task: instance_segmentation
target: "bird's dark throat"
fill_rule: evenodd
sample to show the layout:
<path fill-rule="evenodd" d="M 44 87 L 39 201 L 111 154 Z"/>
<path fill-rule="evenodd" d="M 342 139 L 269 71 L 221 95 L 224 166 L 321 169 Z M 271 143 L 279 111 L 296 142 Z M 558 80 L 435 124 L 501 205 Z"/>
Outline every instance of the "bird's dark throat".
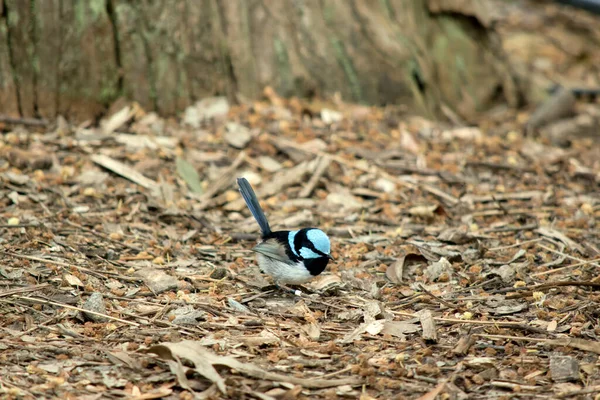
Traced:
<path fill-rule="evenodd" d="M 322 273 L 325 269 L 328 263 L 329 259 L 326 257 L 320 257 L 318 258 L 304 259 L 303 263 L 312 276 L 316 276 Z"/>

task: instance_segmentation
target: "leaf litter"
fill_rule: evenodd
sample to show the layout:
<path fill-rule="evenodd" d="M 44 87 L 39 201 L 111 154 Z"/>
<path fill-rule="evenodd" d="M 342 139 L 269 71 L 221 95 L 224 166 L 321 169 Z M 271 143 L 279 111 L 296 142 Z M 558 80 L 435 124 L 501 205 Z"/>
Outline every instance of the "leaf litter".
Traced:
<path fill-rule="evenodd" d="M 0 189 L 3 193 L 0 288 L 0 390 L 6 398 L 312 398 L 508 398 L 513 397 L 584 398 L 600 391 L 599 336 L 600 199 L 598 195 L 600 141 L 577 137 L 566 149 L 548 138 L 522 135 L 523 116 L 509 110 L 490 115 L 476 126 L 450 125 L 402 114 L 401 109 L 356 106 L 335 100 L 316 103 L 279 97 L 267 88 L 263 100 L 232 105 L 224 98 L 203 99 L 184 112 L 181 123 L 146 112 L 135 104 L 125 105 L 97 125 L 73 125 L 61 118 L 55 125 L 8 129 L 1 140 Z M 235 178 L 244 175 L 254 184 L 273 227 L 292 229 L 316 225 L 330 234 L 335 261 L 296 298 L 272 288 L 272 282 L 258 271 L 250 249 L 258 238 L 258 229 L 235 188 Z M 595 103 L 586 108 L 575 104 L 575 112 L 586 113 Z"/>

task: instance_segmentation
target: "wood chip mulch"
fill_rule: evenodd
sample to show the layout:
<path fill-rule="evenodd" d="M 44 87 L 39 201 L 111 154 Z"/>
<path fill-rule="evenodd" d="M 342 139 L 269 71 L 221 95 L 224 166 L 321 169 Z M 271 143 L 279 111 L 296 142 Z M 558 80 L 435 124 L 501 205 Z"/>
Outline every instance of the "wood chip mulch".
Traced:
<path fill-rule="evenodd" d="M 522 119 L 510 111 L 495 114 L 479 127 L 444 124 L 402 114 L 398 108 L 372 108 L 341 103 L 286 100 L 267 90 L 263 101 L 234 106 L 222 98 L 207 99 L 188 109 L 180 120 L 163 119 L 132 104 L 123 104 L 98 124 L 73 125 L 61 119 L 45 127 L 5 123 L 1 140 L 0 189 L 2 202 L 0 248 L 0 390 L 3 398 L 133 398 L 330 399 L 593 398 L 599 391 L 600 269 L 600 142 L 582 138 L 563 148 L 522 134 Z M 235 177 L 244 176 L 253 184 L 274 229 L 318 226 L 330 234 L 335 261 L 297 297 L 271 287 L 272 282 L 258 271 L 251 248 L 258 238 L 258 228 L 236 190 Z"/>

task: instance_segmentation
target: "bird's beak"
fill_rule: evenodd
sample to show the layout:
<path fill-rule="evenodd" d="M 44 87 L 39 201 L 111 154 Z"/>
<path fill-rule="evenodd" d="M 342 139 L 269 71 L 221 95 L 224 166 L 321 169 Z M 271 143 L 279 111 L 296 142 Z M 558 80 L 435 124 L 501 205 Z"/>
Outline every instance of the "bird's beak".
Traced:
<path fill-rule="evenodd" d="M 333 256 L 329 254 L 328 256 L 327 254 L 327 257 L 328 259 L 333 261 L 334 260 Z"/>

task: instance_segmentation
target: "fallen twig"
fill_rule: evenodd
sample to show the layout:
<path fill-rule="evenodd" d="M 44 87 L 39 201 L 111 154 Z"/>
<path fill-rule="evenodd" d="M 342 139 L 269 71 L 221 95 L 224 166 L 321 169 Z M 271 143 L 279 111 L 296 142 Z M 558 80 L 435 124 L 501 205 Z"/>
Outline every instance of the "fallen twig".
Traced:
<path fill-rule="evenodd" d="M 158 190 L 160 186 L 158 183 L 146 177 L 142 174 L 131 167 L 127 165 L 102 154 L 95 154 L 91 156 L 91 160 L 95 163 L 149 190 Z"/>
<path fill-rule="evenodd" d="M 45 282 L 45 284 L 42 284 L 24 287 L 23 288 L 11 289 L 4 291 L 0 292 L 0 297 L 4 297 L 22 293 L 30 292 L 39 290 L 53 286 Z"/>
<path fill-rule="evenodd" d="M 47 304 L 61 307 L 82 312 L 84 313 L 91 314 L 102 317 L 129 325 L 137 327 L 141 326 L 137 323 L 125 320 L 105 314 L 73 306 L 66 304 L 43 299 L 36 298 L 25 296 L 16 296 L 15 298 L 28 301 L 34 302 L 40 304 Z"/>
<path fill-rule="evenodd" d="M 3 115 L 0 115 L 0 122 L 16 125 L 37 126 L 43 127 L 49 125 L 48 121 L 44 119 L 30 118 L 23 118 L 11 117 Z"/>

